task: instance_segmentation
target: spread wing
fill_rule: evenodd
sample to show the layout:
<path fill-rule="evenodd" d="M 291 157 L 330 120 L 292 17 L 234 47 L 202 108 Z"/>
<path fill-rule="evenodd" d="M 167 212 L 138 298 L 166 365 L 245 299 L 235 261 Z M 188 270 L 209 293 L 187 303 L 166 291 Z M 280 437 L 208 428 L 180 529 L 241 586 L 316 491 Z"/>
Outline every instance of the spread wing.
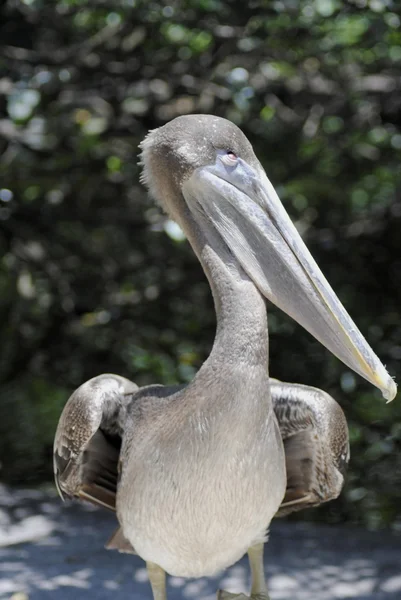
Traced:
<path fill-rule="evenodd" d="M 95 504 L 114 510 L 118 475 L 118 465 L 125 410 L 138 388 L 134 383 L 122 377 L 111 374 L 104 374 L 90 380 L 79 387 L 68 400 L 60 418 L 54 441 L 54 470 L 56 485 L 61 497 L 72 496 L 87 500 Z"/>
<path fill-rule="evenodd" d="M 344 476 L 350 455 L 348 429 L 344 413 L 338 404 L 331 396 L 319 389 L 299 384 L 284 383 L 274 379 L 270 379 L 273 404 L 284 444 L 287 474 L 287 484 L 285 496 L 277 514 L 281 516 L 334 499 L 339 495 L 344 483 Z"/>

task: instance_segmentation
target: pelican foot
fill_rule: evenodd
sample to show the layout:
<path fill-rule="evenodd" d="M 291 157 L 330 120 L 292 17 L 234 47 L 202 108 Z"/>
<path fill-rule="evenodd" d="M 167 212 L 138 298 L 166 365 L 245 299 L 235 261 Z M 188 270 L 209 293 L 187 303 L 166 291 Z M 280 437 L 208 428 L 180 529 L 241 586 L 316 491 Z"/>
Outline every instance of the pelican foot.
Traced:
<path fill-rule="evenodd" d="M 231 593 L 223 590 L 219 590 L 217 594 L 217 600 L 270 600 L 269 594 L 252 594 L 250 597 L 242 593 L 238 594 Z"/>
<path fill-rule="evenodd" d="M 270 600 L 270 597 L 268 593 L 264 575 L 263 562 L 263 550 L 264 544 L 260 543 L 248 548 L 248 554 L 252 577 L 251 596 L 242 593 L 238 594 L 234 594 L 220 589 L 217 594 L 217 600 Z"/>
<path fill-rule="evenodd" d="M 249 600 L 249 597 L 244 594 L 236 594 L 228 592 L 223 590 L 219 590 L 217 594 L 217 600 L 230 600 L 234 599 L 241 600 Z"/>

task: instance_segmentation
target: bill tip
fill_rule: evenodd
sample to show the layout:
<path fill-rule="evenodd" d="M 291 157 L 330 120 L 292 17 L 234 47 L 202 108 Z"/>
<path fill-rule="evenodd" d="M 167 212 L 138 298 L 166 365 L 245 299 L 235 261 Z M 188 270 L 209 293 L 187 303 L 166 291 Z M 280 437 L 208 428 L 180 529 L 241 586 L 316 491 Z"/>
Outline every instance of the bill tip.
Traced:
<path fill-rule="evenodd" d="M 397 394 L 397 386 L 395 382 L 392 378 L 389 377 L 389 380 L 386 386 L 382 388 L 382 393 L 387 402 L 385 403 L 389 403 L 394 399 Z"/>

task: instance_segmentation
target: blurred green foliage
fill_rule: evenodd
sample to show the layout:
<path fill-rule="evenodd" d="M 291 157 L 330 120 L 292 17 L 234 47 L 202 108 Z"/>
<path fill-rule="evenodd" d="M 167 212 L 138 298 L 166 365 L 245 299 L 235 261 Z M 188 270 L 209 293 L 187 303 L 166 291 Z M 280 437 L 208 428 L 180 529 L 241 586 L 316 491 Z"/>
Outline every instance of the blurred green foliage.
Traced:
<path fill-rule="evenodd" d="M 143 0 L 55 0 L 7 0 L 0 7 L 1 72 L 0 81 L 0 297 L 2 350 L 0 360 L 0 453 L 3 479 L 24 484 L 51 477 L 51 443 L 62 405 L 75 387 L 100 372 L 117 372 L 140 383 L 189 381 L 210 351 L 214 333 L 214 311 L 209 289 L 200 267 L 178 229 L 153 205 L 138 182 L 137 146 L 147 131 L 182 113 L 212 112 L 233 120 L 245 131 L 317 261 L 366 337 L 391 372 L 401 380 L 401 193 L 401 95 L 400 90 L 401 42 L 400 15 L 394 0 L 290 0 L 239 2 L 220 0 L 147 1 Z M 333 394 L 342 405 L 350 422 L 352 458 L 347 488 L 338 501 L 308 515 L 314 519 L 359 521 L 373 528 L 391 524 L 401 529 L 401 403 L 386 406 L 373 388 L 352 373 L 284 315 L 269 306 L 271 373 L 280 379 L 317 385 Z"/>

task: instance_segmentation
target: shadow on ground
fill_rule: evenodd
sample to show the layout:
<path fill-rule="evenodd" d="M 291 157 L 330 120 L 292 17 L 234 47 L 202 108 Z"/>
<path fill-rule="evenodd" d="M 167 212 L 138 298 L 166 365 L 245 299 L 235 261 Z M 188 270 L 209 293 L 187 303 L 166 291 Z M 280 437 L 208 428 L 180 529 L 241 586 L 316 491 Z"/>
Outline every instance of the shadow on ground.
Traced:
<path fill-rule="evenodd" d="M 151 600 L 151 593 L 143 561 L 139 558 L 104 550 L 103 546 L 115 528 L 116 522 L 112 514 L 74 503 L 63 504 L 52 495 L 36 490 L 13 490 L 0 485 L 0 599 L 59 600 Z M 401 600 L 401 538 L 385 533 L 371 533 L 348 527 L 332 527 L 280 522 L 273 523 L 269 542 L 266 547 L 265 563 L 272 600 L 330 600 L 348 598 L 360 600 Z M 173 577 L 169 578 L 169 600 L 213 600 L 219 587 L 231 591 L 244 591 L 248 589 L 249 577 L 248 562 L 244 559 L 218 577 L 189 580 Z"/>

